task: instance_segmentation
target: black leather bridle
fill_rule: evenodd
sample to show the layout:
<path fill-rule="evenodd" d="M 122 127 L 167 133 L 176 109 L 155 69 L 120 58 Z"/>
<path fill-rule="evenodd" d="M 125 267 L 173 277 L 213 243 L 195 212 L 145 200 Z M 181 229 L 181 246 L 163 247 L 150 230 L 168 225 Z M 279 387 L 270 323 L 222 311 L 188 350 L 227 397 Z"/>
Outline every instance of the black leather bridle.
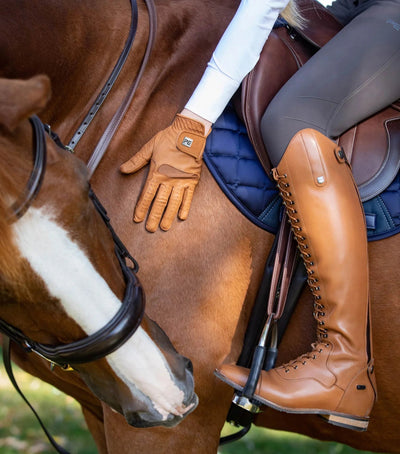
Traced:
<path fill-rule="evenodd" d="M 43 125 L 37 116 L 34 116 L 29 119 L 31 123 L 33 131 L 34 151 L 34 159 L 33 168 L 24 191 L 12 205 L 11 208 L 11 216 L 17 219 L 21 218 L 29 207 L 39 191 L 40 190 L 44 175 L 46 166 L 46 156 L 47 158 L 45 131 Z"/>
<path fill-rule="evenodd" d="M 59 454 L 70 454 L 62 446 L 57 443 L 47 429 L 36 411 L 27 399 L 17 384 L 12 370 L 10 350 L 11 341 L 15 342 L 28 352 L 33 352 L 50 362 L 52 366 L 56 365 L 65 370 L 73 370 L 73 365 L 91 362 L 103 358 L 117 349 L 133 335 L 140 325 L 144 314 L 145 301 L 143 289 L 136 275 L 138 264 L 130 254 L 113 229 L 106 211 L 90 187 L 89 195 L 97 211 L 101 216 L 112 236 L 115 247 L 115 252 L 121 267 L 126 286 L 124 298 L 120 308 L 111 320 L 102 328 L 93 334 L 69 344 L 53 345 L 42 344 L 27 337 L 22 331 L 10 324 L 0 319 L 0 331 L 3 335 L 3 362 L 9 378 L 15 389 L 33 412 L 49 441 Z M 29 208 L 40 190 L 46 168 L 46 160 L 47 152 L 45 131 L 60 146 L 69 151 L 68 147 L 63 146 L 59 137 L 40 121 L 38 117 L 34 116 L 29 119 L 33 127 L 34 147 L 34 161 L 33 168 L 24 191 L 11 206 L 10 222 L 16 221 L 22 217 Z M 127 259 L 131 262 L 132 266 L 127 266 Z"/>
<path fill-rule="evenodd" d="M 115 247 L 115 252 L 121 267 L 126 286 L 124 298 L 121 307 L 111 320 L 102 328 L 95 333 L 77 341 L 62 345 L 48 345 L 37 342 L 24 335 L 19 329 L 0 319 L 0 332 L 7 336 L 28 351 L 35 353 L 52 363 L 66 369 L 73 365 L 91 362 L 104 357 L 116 350 L 131 337 L 140 325 L 144 312 L 145 301 L 143 290 L 136 275 L 138 267 L 137 263 L 129 253 L 113 229 L 106 211 L 91 188 L 89 195 L 97 211 L 101 216 L 112 236 Z M 27 210 L 40 190 L 46 167 L 46 157 L 47 151 L 45 135 L 45 127 L 37 116 L 30 118 L 34 134 L 34 165 L 25 190 L 22 196 L 11 206 L 14 219 L 20 219 Z M 132 261 L 133 267 L 127 265 L 126 259 Z M 51 136 L 59 143 L 55 134 L 51 132 Z"/>

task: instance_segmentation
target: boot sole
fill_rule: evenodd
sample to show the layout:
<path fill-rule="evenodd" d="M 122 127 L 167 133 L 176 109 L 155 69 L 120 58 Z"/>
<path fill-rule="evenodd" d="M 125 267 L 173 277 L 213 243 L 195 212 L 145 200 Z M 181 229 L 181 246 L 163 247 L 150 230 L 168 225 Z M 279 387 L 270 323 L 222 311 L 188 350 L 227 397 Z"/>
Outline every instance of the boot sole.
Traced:
<path fill-rule="evenodd" d="M 344 428 L 360 432 L 363 432 L 367 430 L 369 422 L 369 418 L 364 418 L 336 412 L 319 409 L 295 409 L 279 406 L 255 394 L 254 395 L 254 400 L 259 402 L 275 410 L 288 413 L 297 414 L 314 414 L 318 415 L 330 424 Z M 238 391 L 243 391 L 244 388 L 233 382 L 216 370 L 214 373 L 219 379 L 233 388 Z"/>

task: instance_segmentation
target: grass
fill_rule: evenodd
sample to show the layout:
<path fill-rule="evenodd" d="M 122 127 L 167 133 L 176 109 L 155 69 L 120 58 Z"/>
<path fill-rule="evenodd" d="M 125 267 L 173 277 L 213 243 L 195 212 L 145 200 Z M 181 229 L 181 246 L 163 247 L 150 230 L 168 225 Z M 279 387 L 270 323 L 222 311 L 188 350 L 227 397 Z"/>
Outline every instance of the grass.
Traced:
<path fill-rule="evenodd" d="M 96 447 L 87 429 L 79 406 L 71 397 L 67 396 L 56 389 L 27 374 L 15 367 L 14 371 L 18 384 L 38 412 L 44 423 L 58 443 L 74 454 L 97 454 Z M 0 365 L 0 454 L 55 454 L 54 450 L 49 444 L 32 413 L 13 388 L 6 375 L 1 362 Z M 358 451 L 347 446 L 332 442 L 321 442 L 300 435 L 254 427 L 243 439 L 220 448 L 219 454 L 287 454 L 291 453 L 302 454 L 366 454 L 368 451 Z M 223 435 L 236 431 L 226 424 Z M 144 452 L 140 454 L 154 454 Z"/>
<path fill-rule="evenodd" d="M 47 384 L 27 374 L 14 366 L 14 373 L 18 384 L 43 421 L 47 428 L 58 443 L 65 448 L 75 454 L 96 454 L 97 450 L 84 421 L 79 404 L 73 399 Z M 56 452 L 50 445 L 31 411 L 14 389 L 9 381 L 1 362 L 0 375 L 0 454 L 52 454 Z"/>
<path fill-rule="evenodd" d="M 300 454 L 373 454 L 368 451 L 363 451 L 357 450 L 346 445 L 334 442 L 326 442 L 315 440 L 305 436 L 297 434 L 281 431 L 260 428 L 253 426 L 245 437 L 233 444 L 221 447 L 219 451 L 220 454 L 287 454 L 291 453 Z M 223 436 L 236 431 L 226 424 L 223 431 Z"/>

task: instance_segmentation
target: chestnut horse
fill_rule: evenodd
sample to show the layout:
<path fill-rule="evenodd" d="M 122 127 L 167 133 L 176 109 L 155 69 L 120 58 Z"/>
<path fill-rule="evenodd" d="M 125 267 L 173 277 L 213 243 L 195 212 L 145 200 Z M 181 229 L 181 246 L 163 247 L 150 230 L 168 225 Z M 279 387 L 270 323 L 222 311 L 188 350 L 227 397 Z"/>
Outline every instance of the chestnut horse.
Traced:
<path fill-rule="evenodd" d="M 82 383 L 69 383 L 64 375 L 44 370 L 40 361 L 17 352 L 24 369 L 65 390 L 81 402 L 91 431 L 101 453 L 161 452 L 216 453 L 220 433 L 230 404 L 232 390 L 214 377 L 213 370 L 223 362 L 234 362 L 239 355 L 246 325 L 262 274 L 266 257 L 274 237 L 252 224 L 238 212 L 223 194 L 205 167 L 186 222 L 176 221 L 169 232 L 148 233 L 142 224 L 132 223 L 132 211 L 146 176 L 146 169 L 133 176 L 122 176 L 117 168 L 159 130 L 170 123 L 175 113 L 183 107 L 200 78 L 215 46 L 240 1 L 157 0 L 158 29 L 153 52 L 136 95 L 107 151 L 91 180 L 92 185 L 108 211 L 116 230 L 140 264 L 139 276 L 146 293 L 147 313 L 163 327 L 177 349 L 193 361 L 196 392 L 200 403 L 193 413 L 173 429 L 159 428 L 139 429 L 129 426 L 122 417 L 85 390 Z M 0 0 L 1 77 L 28 78 L 39 73 L 49 74 L 53 88 L 53 97 L 41 116 L 68 143 L 105 82 L 123 47 L 129 30 L 130 8 L 128 0 L 50 0 L 39 2 Z M 392 342 L 392 336 L 400 327 L 400 321 L 396 314 L 400 305 L 398 252 L 400 239 L 399 235 L 370 244 L 372 309 L 376 365 L 379 399 L 374 408 L 368 431 L 361 434 L 329 425 L 316 416 L 290 415 L 268 409 L 256 420 L 259 425 L 301 433 L 324 440 L 335 440 L 357 448 L 377 451 L 400 452 L 398 429 L 400 390 L 398 353 Z M 146 7 L 139 0 L 139 21 L 137 33 L 131 52 L 112 91 L 76 148 L 76 154 L 87 163 L 91 152 L 138 72 L 149 33 Z M 281 346 L 278 361 L 283 362 L 309 350 L 309 344 L 314 340 L 310 298 L 306 291 L 295 312 Z"/>
<path fill-rule="evenodd" d="M 0 123 L 1 139 L 0 152 L 2 167 L 0 172 L 1 248 L 0 292 L 2 328 L 11 329 L 7 334 L 18 342 L 21 338 L 14 336 L 13 326 L 22 331 L 32 349 L 62 367 L 70 365 L 98 397 L 124 416 L 129 423 L 139 427 L 158 425 L 173 426 L 197 405 L 190 362 L 176 353 L 163 331 L 146 317 L 142 320 L 144 305 L 141 287 L 130 268 L 125 265 L 121 255 L 122 246 L 113 253 L 115 245 L 109 230 L 93 203 L 85 165 L 50 140 L 45 141 L 41 123 L 35 118 L 31 119 L 33 131 L 27 116 L 43 108 L 50 95 L 50 82 L 46 76 L 38 76 L 27 81 L 0 79 Z M 35 165 L 30 173 L 33 156 Z M 49 345 L 59 346 L 54 351 Z M 68 344 L 64 350 L 61 344 Z M 72 342 L 81 338 L 80 343 Z"/>

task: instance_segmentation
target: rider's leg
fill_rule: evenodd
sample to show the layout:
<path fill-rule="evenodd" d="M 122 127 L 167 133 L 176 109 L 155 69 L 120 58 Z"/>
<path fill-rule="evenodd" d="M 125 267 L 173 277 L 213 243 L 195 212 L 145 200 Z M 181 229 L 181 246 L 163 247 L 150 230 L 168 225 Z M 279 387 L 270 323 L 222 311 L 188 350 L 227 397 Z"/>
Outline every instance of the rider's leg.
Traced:
<path fill-rule="evenodd" d="M 350 169 L 340 149 L 327 136 L 333 137 L 400 97 L 398 73 L 400 69 L 400 32 L 395 24 L 400 24 L 400 3 L 396 0 L 382 0 L 354 20 L 308 62 L 283 88 L 271 104 L 262 122 L 267 150 L 276 168 L 274 173 L 288 212 L 296 238 L 309 274 L 308 282 L 314 296 L 314 315 L 318 322 L 317 342 L 312 346 L 312 351 L 288 364 L 267 372 L 262 371 L 255 398 L 277 409 L 291 412 L 323 414 L 332 423 L 364 431 L 368 424 L 368 417 L 375 399 L 375 393 L 368 304 L 368 265 L 366 231 L 362 208 Z M 223 364 L 218 374 L 224 381 L 239 389 L 246 383 L 248 369 Z"/>
<path fill-rule="evenodd" d="M 368 425 L 368 418 L 375 399 L 375 386 L 372 353 L 369 343 L 368 286 L 368 260 L 365 222 L 362 208 L 349 166 L 341 149 L 323 134 L 311 129 L 304 129 L 294 136 L 274 173 L 300 250 L 308 272 L 308 283 L 314 298 L 314 316 L 317 321 L 317 339 L 310 352 L 289 363 L 266 372 L 262 371 L 256 391 L 256 399 L 274 408 L 290 412 L 324 414 L 330 422 L 358 430 L 365 430 Z M 217 375 L 232 386 L 241 389 L 247 381 L 248 369 L 233 365 L 223 365 Z"/>
<path fill-rule="evenodd" d="M 303 128 L 313 128 L 331 138 L 335 138 L 354 125 L 379 111 L 400 98 L 400 0 L 380 0 L 354 19 L 308 61 L 284 86 L 270 104 L 262 120 L 262 131 L 267 151 L 274 166 L 278 164 L 293 136 Z"/>

